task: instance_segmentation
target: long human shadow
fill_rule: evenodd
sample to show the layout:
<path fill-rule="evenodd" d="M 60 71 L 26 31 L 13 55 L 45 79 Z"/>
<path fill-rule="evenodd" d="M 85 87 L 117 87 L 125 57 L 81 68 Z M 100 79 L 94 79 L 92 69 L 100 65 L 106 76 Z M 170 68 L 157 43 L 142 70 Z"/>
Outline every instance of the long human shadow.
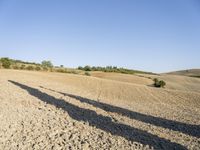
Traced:
<path fill-rule="evenodd" d="M 55 92 L 62 94 L 62 95 L 70 97 L 80 101 L 80 102 L 89 104 L 109 112 L 112 112 L 117 113 L 121 115 L 129 117 L 129 118 L 134 119 L 147 123 L 157 126 L 172 130 L 181 132 L 189 135 L 194 136 L 198 138 L 200 137 L 200 126 L 198 125 L 193 125 L 180 122 L 162 118 L 144 114 L 137 112 L 128 110 L 128 109 L 123 108 L 111 105 L 101 102 L 96 101 L 79 96 L 78 96 L 71 94 L 61 92 L 50 89 L 40 86 L 42 88 Z"/>
<path fill-rule="evenodd" d="M 39 90 L 20 83 L 14 81 L 8 80 L 8 81 L 21 88 L 25 90 L 31 95 L 49 104 L 53 105 L 58 108 L 60 108 L 67 112 L 70 116 L 72 118 L 78 121 L 81 121 L 88 122 L 90 126 L 93 126 L 104 131 L 112 134 L 113 135 L 121 136 L 130 141 L 133 141 L 141 143 L 145 145 L 149 145 L 149 146 L 154 148 L 155 149 L 164 149 L 168 150 L 171 149 L 175 149 L 179 150 L 186 149 L 185 147 L 179 144 L 170 141 L 152 134 L 148 133 L 147 132 L 121 123 L 113 122 L 111 118 L 109 117 L 98 114 L 94 111 L 87 109 L 81 108 L 68 102 L 63 100 L 64 99 L 58 99 L 54 97 L 42 92 Z"/>

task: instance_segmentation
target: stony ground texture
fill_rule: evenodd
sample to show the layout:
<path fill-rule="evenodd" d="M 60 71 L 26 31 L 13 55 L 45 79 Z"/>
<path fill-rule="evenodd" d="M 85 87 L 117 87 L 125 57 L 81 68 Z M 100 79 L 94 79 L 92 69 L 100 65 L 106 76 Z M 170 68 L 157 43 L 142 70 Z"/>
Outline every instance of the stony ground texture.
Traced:
<path fill-rule="evenodd" d="M 87 149 L 123 149 L 186 149 L 200 149 L 200 86 L 196 85 L 200 82 L 200 78 L 190 82 L 191 78 L 185 77 L 189 85 L 195 84 L 195 90 L 183 89 L 178 89 L 180 85 L 177 78 L 177 90 L 173 84 L 173 88 L 157 89 L 144 84 L 130 83 L 118 81 L 77 75 L 21 71 L 7 70 L 0 70 L 0 149 L 39 149 Z M 172 80 L 174 77 L 163 77 Z M 141 77 L 141 81 L 146 79 Z"/>

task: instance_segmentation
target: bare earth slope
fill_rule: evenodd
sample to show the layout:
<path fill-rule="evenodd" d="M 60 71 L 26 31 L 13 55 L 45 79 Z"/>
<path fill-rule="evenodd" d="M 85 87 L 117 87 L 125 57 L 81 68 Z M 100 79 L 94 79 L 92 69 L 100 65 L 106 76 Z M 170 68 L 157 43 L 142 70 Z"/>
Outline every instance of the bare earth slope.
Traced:
<path fill-rule="evenodd" d="M 96 149 L 195 149 L 200 149 L 200 92 L 200 84 L 194 85 L 194 89 L 183 88 L 179 83 L 174 84 L 169 82 L 169 86 L 165 89 L 160 89 L 154 88 L 145 84 L 124 82 L 77 75 L 64 74 L 6 70 L 0 70 L 0 132 L 0 149 Z M 166 75 L 161 77 L 169 81 L 174 78 Z M 190 81 L 186 78 L 188 85 L 192 85 L 194 80 Z M 199 83 L 200 79 L 196 79 L 195 82 Z"/>
<path fill-rule="evenodd" d="M 200 69 L 190 69 L 186 70 L 182 70 L 168 73 L 169 74 L 178 75 L 191 76 L 200 76 Z"/>

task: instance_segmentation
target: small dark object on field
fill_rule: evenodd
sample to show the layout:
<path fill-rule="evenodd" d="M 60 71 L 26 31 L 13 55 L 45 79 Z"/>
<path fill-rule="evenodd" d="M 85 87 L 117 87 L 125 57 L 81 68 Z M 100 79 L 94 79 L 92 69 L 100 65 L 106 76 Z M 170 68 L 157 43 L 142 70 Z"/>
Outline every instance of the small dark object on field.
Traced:
<path fill-rule="evenodd" d="M 154 80 L 154 85 L 155 87 L 164 88 L 165 84 L 166 85 L 165 81 L 161 80 L 158 80 L 156 77 Z"/>

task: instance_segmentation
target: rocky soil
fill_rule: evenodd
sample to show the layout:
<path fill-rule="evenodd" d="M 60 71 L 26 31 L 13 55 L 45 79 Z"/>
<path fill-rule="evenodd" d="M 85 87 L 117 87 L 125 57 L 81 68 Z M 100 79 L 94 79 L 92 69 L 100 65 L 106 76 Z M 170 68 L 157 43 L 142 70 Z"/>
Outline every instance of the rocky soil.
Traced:
<path fill-rule="evenodd" d="M 33 149 L 73 150 L 80 149 L 114 149 L 118 150 L 133 149 L 167 149 L 165 150 L 175 149 L 179 150 L 183 149 L 200 150 L 200 93 L 196 91 L 190 91 L 166 89 L 156 89 L 150 86 L 125 83 L 76 75 L 68 75 L 64 74 L 6 70 L 0 70 L 0 149 L 18 149 L 22 150 Z"/>

